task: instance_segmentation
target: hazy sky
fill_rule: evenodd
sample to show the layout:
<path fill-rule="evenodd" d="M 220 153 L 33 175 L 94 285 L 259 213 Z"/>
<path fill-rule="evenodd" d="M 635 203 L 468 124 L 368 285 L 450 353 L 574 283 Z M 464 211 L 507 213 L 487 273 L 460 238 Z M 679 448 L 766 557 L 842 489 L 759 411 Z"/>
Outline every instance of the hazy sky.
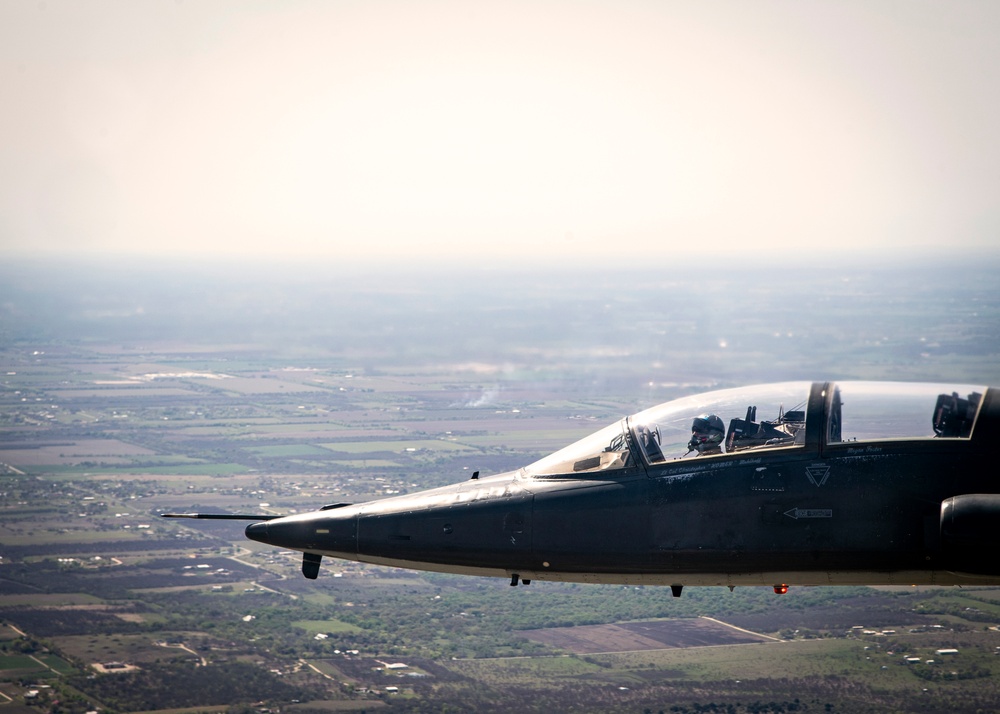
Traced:
<path fill-rule="evenodd" d="M 5 0 L 0 5 L 0 244 L 4 252 L 347 256 L 478 260 L 604 258 L 614 263 L 752 251 L 916 249 L 952 244 L 971 253 L 1000 243 L 1000 1 L 738 1 L 466 2 L 31 1 Z"/>

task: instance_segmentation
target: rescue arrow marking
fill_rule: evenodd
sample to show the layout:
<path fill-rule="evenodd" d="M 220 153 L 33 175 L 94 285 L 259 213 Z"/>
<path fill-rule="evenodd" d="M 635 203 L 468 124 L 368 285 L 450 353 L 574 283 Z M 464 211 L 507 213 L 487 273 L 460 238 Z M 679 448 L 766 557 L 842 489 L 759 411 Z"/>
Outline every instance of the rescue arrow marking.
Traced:
<path fill-rule="evenodd" d="M 833 518 L 833 509 L 806 509 L 794 508 L 785 512 L 784 515 L 794 519 L 819 518 Z"/>

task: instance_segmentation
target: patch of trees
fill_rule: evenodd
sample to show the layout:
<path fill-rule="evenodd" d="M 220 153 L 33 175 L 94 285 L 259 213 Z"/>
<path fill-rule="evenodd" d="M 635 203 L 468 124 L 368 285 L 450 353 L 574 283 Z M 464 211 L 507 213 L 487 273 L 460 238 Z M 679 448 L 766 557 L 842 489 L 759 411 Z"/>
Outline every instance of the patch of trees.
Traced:
<path fill-rule="evenodd" d="M 182 662 L 153 663 L 136 672 L 98 676 L 92 679 L 82 676 L 71 679 L 72 686 L 120 711 L 133 711 L 233 704 L 241 702 L 280 702 L 295 699 L 310 700 L 324 697 L 325 693 L 308 686 L 293 686 L 263 668 L 247 662 L 233 662 L 200 666 Z"/>
<path fill-rule="evenodd" d="M 68 544 L 62 543 L 53 543 L 17 546 L 13 545 L 3 545 L 0 552 L 7 561 L 21 561 L 33 557 L 57 555 L 66 556 L 96 554 L 104 555 L 161 550 L 176 550 L 182 546 L 178 539 L 161 539 L 157 540 L 144 538 L 140 540 L 123 540 Z M 198 547 L 227 547 L 231 544 L 227 541 L 199 539 L 197 543 Z"/>
<path fill-rule="evenodd" d="M 22 594 L 31 594 L 40 592 L 41 588 L 14 580 L 5 578 L 0 578 L 0 585 L 2 585 L 2 592 L 7 595 Z"/>
<path fill-rule="evenodd" d="M 117 634 L 137 632 L 145 629 L 141 623 L 128 622 L 107 612 L 82 610 L 31 609 L 30 608 L 5 610 L 5 617 L 21 629 L 39 637 L 50 637 L 98 633 L 105 634 Z"/>
<path fill-rule="evenodd" d="M 712 714 L 783 714 L 787 712 L 796 712 L 817 711 L 830 712 L 834 710 L 833 704 L 828 704 L 811 707 L 801 702 L 797 698 L 791 701 L 773 701 L 765 702 L 757 701 L 746 703 L 694 703 L 686 705 L 673 705 L 667 711 L 660 710 L 659 714 Z M 645 709 L 643 714 L 651 714 L 652 709 Z"/>
<path fill-rule="evenodd" d="M 106 599 L 123 599 L 131 597 L 129 590 L 200 584 L 205 585 L 235 582 L 258 573 L 255 569 L 224 558 L 209 559 L 163 559 L 142 565 L 89 568 L 66 568 L 53 561 L 14 564 L 6 572 L 12 581 L 12 592 L 85 593 Z M 193 569 L 196 564 L 211 565 L 206 569 Z M 215 572 L 219 568 L 224 568 L 226 572 Z M 184 570 L 185 565 L 192 569 Z"/>
<path fill-rule="evenodd" d="M 968 607 L 958 603 L 937 600 L 921 604 L 918 612 L 939 615 L 948 615 L 974 622 L 995 623 L 999 619 L 996 613 L 991 611 L 984 611 L 977 608 Z"/>
<path fill-rule="evenodd" d="M 974 663 L 959 670 L 953 670 L 946 664 L 941 667 L 918 666 L 910 670 L 918 677 L 927 681 L 953 681 L 988 678 L 992 676 L 992 671 Z"/>

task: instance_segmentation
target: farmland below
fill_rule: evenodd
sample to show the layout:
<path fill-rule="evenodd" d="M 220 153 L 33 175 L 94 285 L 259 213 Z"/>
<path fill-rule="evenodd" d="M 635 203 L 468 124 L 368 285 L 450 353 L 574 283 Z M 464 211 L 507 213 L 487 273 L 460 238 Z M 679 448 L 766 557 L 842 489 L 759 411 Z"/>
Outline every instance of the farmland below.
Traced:
<path fill-rule="evenodd" d="M 989 588 L 795 588 L 780 597 L 767 588 L 686 588 L 679 600 L 666 588 L 547 583 L 511 588 L 505 582 L 326 560 L 317 581 L 302 579 L 299 554 L 246 541 L 241 522 L 166 521 L 160 513 L 182 511 L 287 514 L 414 491 L 518 468 L 633 411 L 688 394 L 745 383 L 798 379 L 895 379 L 1000 384 L 1000 295 L 993 266 L 967 268 L 960 282 L 941 269 L 832 270 L 818 275 L 720 273 L 690 278 L 649 274 L 550 276 L 484 274 L 449 284 L 399 275 L 390 285 L 326 281 L 319 276 L 187 276 L 181 290 L 154 270 L 39 273 L 26 264 L 1 268 L 0 362 L 0 714 L 48 711 L 372 711 L 783 712 L 984 711 L 1000 709 L 1000 591 Z"/>

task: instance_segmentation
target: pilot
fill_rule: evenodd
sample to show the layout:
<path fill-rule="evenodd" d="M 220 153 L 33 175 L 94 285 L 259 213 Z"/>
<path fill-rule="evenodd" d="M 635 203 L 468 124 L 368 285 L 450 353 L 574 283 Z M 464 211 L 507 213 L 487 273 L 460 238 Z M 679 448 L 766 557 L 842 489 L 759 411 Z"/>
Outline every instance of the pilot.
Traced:
<path fill-rule="evenodd" d="M 692 435 L 688 445 L 689 451 L 697 451 L 699 455 L 714 455 L 723 453 L 722 448 L 722 443 L 724 439 L 725 428 L 721 418 L 713 414 L 703 414 L 694 418 L 691 428 Z"/>

